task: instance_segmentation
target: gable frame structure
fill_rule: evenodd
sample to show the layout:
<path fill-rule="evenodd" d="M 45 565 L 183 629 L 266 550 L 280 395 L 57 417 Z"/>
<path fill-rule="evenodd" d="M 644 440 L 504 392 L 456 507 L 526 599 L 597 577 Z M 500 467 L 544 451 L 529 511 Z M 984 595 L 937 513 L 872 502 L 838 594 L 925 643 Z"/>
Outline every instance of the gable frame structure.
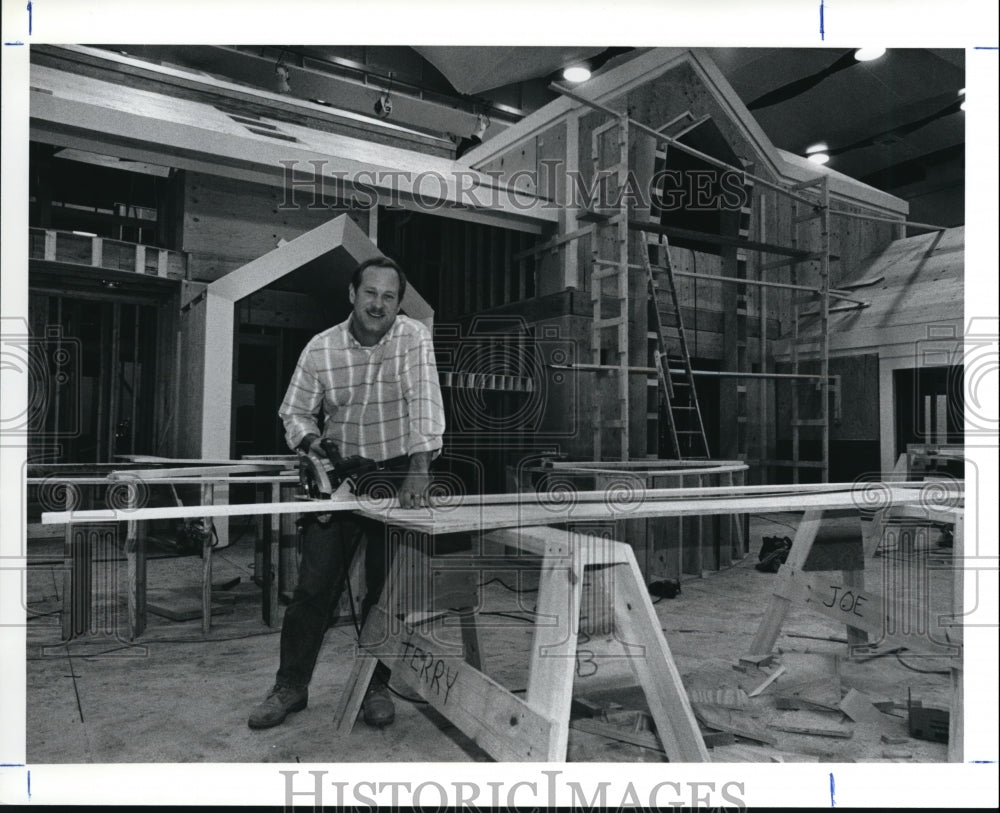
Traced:
<path fill-rule="evenodd" d="M 183 408 L 182 424 L 189 427 L 180 456 L 206 459 L 230 457 L 235 306 L 238 301 L 309 263 L 321 263 L 330 267 L 330 273 L 342 277 L 345 289 L 353 269 L 360 263 L 382 255 L 372 241 L 345 213 L 208 284 L 189 291 L 182 308 L 183 365 L 197 385 L 189 389 Z M 401 304 L 401 311 L 431 327 L 434 311 L 412 285 L 408 285 Z"/>
<path fill-rule="evenodd" d="M 909 211 L 908 203 L 826 167 L 822 167 L 774 146 L 735 91 L 704 49 L 652 48 L 633 59 L 595 77 L 576 91 L 596 103 L 607 106 L 619 97 L 686 63 L 693 69 L 743 135 L 754 146 L 756 157 L 777 182 L 792 185 L 815 179 L 822 175 L 828 176 L 831 199 L 855 205 L 863 205 L 881 214 L 903 220 Z M 473 168 L 480 168 L 506 151 L 587 109 L 585 105 L 562 95 L 487 142 L 466 153 L 463 159 Z"/>

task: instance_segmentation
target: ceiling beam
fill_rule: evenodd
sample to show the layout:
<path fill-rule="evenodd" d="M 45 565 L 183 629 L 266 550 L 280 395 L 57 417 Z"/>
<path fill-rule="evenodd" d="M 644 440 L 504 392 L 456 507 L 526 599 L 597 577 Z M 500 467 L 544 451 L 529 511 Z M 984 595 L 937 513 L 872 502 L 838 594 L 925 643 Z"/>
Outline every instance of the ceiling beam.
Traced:
<path fill-rule="evenodd" d="M 478 116 L 451 103 L 417 97 L 397 90 L 392 93 L 392 113 L 381 119 L 374 114 L 374 102 L 386 88 L 346 77 L 296 65 L 291 58 L 283 60 L 291 90 L 287 93 L 277 93 L 276 60 L 229 47 L 204 45 L 128 46 L 152 59 L 158 58 L 211 67 L 212 74 L 172 64 L 162 65 L 132 55 L 83 46 L 50 46 L 37 46 L 38 54 L 54 59 L 102 68 L 108 71 L 155 81 L 167 88 L 226 95 L 230 98 L 259 103 L 263 101 L 272 108 L 342 123 L 346 117 L 355 125 L 383 129 L 396 135 L 403 129 L 453 149 L 455 144 L 445 135 L 469 136 L 477 127 Z M 229 81 L 218 76 L 240 77 L 247 85 Z M 503 123 L 490 123 L 494 133 L 504 130 Z"/>
<path fill-rule="evenodd" d="M 548 202 L 502 184 L 451 160 L 286 123 L 274 129 L 281 138 L 253 131 L 210 104 L 169 97 L 33 65 L 31 78 L 30 135 L 35 141 L 178 168 L 237 178 L 286 188 L 290 165 L 300 174 L 318 167 L 314 180 L 322 181 L 324 196 L 353 197 L 357 205 L 389 205 L 539 234 L 558 222 L 558 210 Z M 297 183 L 296 197 L 312 194 Z"/>

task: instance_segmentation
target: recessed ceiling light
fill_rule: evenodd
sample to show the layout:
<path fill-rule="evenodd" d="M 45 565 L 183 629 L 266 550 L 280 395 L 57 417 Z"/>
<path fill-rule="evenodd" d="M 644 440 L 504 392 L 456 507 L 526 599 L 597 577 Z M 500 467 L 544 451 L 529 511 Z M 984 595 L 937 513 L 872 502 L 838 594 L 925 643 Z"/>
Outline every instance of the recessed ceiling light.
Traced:
<path fill-rule="evenodd" d="M 825 164 L 830 160 L 830 156 L 824 152 L 814 152 L 807 156 L 809 161 L 820 165 Z"/>
<path fill-rule="evenodd" d="M 877 59 L 885 53 L 886 49 L 879 47 L 864 47 L 856 50 L 855 55 L 855 59 L 858 61 L 869 61 Z"/>
<path fill-rule="evenodd" d="M 816 153 L 826 152 L 828 148 L 827 144 L 824 142 L 819 142 L 806 148 L 806 154 L 808 155 Z"/>
<path fill-rule="evenodd" d="M 588 80 L 591 76 L 591 72 L 587 67 L 580 65 L 576 65 L 565 68 L 563 72 L 563 78 L 567 81 L 574 83 L 579 83 Z"/>

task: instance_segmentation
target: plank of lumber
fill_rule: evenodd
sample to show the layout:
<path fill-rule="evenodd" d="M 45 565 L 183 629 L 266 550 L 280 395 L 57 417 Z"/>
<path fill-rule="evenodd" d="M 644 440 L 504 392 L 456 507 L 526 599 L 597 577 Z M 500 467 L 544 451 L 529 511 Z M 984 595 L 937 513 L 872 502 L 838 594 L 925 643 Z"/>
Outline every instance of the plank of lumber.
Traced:
<path fill-rule="evenodd" d="M 710 496 L 701 490 L 703 496 L 682 499 L 684 489 L 670 489 L 676 499 L 658 498 L 652 490 L 633 503 L 617 504 L 604 492 L 584 492 L 565 504 L 531 494 L 526 502 L 519 500 L 520 495 L 501 495 L 491 510 L 492 497 L 471 498 L 459 508 L 444 504 L 441 508 L 402 509 L 379 500 L 349 498 L 293 503 L 265 503 L 143 508 L 132 510 L 109 510 L 44 512 L 41 524 L 84 523 L 193 517 L 323 513 L 360 510 L 364 515 L 392 524 L 398 524 L 432 533 L 445 533 L 553 524 L 571 521 L 604 521 L 618 519 L 627 514 L 631 518 L 685 516 L 706 516 L 719 514 L 830 510 L 860 510 L 863 506 L 862 497 L 848 487 L 846 491 L 790 493 L 780 496 L 762 495 L 740 496 L 730 495 Z M 885 487 L 885 496 L 895 504 L 918 503 L 924 498 L 920 492 L 895 485 Z M 512 503 L 518 505 L 518 511 L 509 510 Z M 586 495 L 586 500 L 576 498 Z"/>
<path fill-rule="evenodd" d="M 853 730 L 844 728 L 826 728 L 795 726 L 771 723 L 769 728 L 779 731 L 790 733 L 824 737 L 841 738 L 847 739 L 853 737 Z"/>
<path fill-rule="evenodd" d="M 145 463 L 188 464 L 206 466 L 219 466 L 242 465 L 249 463 L 267 462 L 273 465 L 277 463 L 288 462 L 295 464 L 297 459 L 295 455 L 287 455 L 275 456 L 271 459 L 264 459 L 264 456 L 254 456 L 253 458 L 235 459 L 214 458 L 210 459 L 194 458 L 175 458 L 150 455 L 115 455 L 118 459 L 133 463 Z M 101 464 L 111 466 L 115 464 Z"/>
<path fill-rule="evenodd" d="M 571 720 L 569 727 L 572 729 L 660 752 L 666 754 L 657 736 L 650 732 L 631 732 L 610 724 L 590 719 Z"/>
<path fill-rule="evenodd" d="M 224 482 L 230 485 L 238 485 L 249 484 L 268 485 L 274 482 L 293 484 L 299 481 L 298 475 L 294 473 L 272 474 L 262 473 L 258 475 L 229 475 L 224 474 L 200 475 L 188 477 L 172 477 L 156 478 L 155 483 L 151 481 L 146 485 L 195 485 Z M 126 476 L 113 480 L 106 476 L 96 477 L 50 475 L 42 477 L 26 477 L 26 485 L 105 485 L 121 484 L 126 485 L 135 481 Z"/>
<path fill-rule="evenodd" d="M 119 470 L 110 472 L 108 477 L 115 480 L 158 479 L 167 477 L 224 475 L 231 474 L 243 474 L 255 472 L 276 472 L 286 467 L 281 463 L 243 463 L 219 465 L 188 466 L 168 468 Z"/>

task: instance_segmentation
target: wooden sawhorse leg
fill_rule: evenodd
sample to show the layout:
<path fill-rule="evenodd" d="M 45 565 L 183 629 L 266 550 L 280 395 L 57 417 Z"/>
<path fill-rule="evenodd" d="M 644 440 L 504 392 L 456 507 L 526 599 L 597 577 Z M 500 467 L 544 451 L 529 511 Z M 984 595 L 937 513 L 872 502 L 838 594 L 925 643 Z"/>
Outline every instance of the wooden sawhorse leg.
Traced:
<path fill-rule="evenodd" d="M 202 632 L 207 635 L 211 628 L 212 580 L 212 552 L 213 546 L 212 521 L 207 519 L 202 545 L 202 588 L 201 592 L 202 604 Z M 203 483 L 201 490 L 201 505 L 213 505 L 215 489 L 212 483 Z"/>
<path fill-rule="evenodd" d="M 533 709 L 549 713 L 554 723 L 545 754 L 539 757 L 545 761 L 566 761 L 573 681 L 575 673 L 581 600 L 584 577 L 584 557 L 571 543 L 569 535 L 563 533 L 559 536 L 550 534 L 543 552 L 538 592 L 535 627 L 532 645 L 526 701 Z"/>
<path fill-rule="evenodd" d="M 751 645 L 749 654 L 766 655 L 771 653 L 778 637 L 792 601 L 790 597 L 774 594 L 771 599 L 762 622 Z M 782 579 L 783 571 L 801 572 L 810 552 L 820 526 L 823 512 L 818 509 L 806 511 L 796 531 L 791 550 L 785 564 L 779 569 L 778 578 Z"/>
<path fill-rule="evenodd" d="M 133 641 L 144 632 L 147 620 L 146 599 L 147 578 L 146 535 L 140 532 L 139 522 L 129 520 L 126 524 L 126 538 L 125 545 L 127 576 L 128 626 L 129 640 Z"/>
<path fill-rule="evenodd" d="M 418 583 L 415 577 L 428 574 L 426 557 L 408 544 L 399 545 L 378 604 L 372 609 L 363 628 L 358 652 L 335 715 L 335 723 L 339 731 L 349 733 L 353 727 L 378 660 L 382 660 L 393 669 L 393 673 L 492 756 L 500 761 L 542 761 L 546 759 L 554 727 L 549 715 L 537 711 L 522 699 L 511 693 L 466 661 L 469 650 L 468 632 L 463 636 L 464 646 L 458 652 L 404 621 L 405 613 L 415 606 L 424 606 L 413 594 L 426 597 L 427 585 Z M 571 668 L 575 666 L 574 658 L 568 662 Z"/>
<path fill-rule="evenodd" d="M 278 571 L 280 552 L 280 515 L 274 514 L 263 518 L 262 527 L 262 546 L 263 550 L 262 565 L 262 619 L 265 625 L 271 626 L 277 623 L 279 582 Z M 270 485 L 272 502 L 279 502 L 281 497 L 281 484 L 276 482 Z"/>
<path fill-rule="evenodd" d="M 361 647 L 368 656 L 359 652 L 335 715 L 338 731 L 351 731 L 378 658 L 393 665 L 394 673 L 494 758 L 503 761 L 566 761 L 584 569 L 589 566 L 614 567 L 614 625 L 631 645 L 631 663 L 644 690 L 668 757 L 674 761 L 708 761 L 708 754 L 631 549 L 623 544 L 547 527 L 492 532 L 491 539 L 542 557 L 536 624 L 530 659 L 527 696 L 523 700 L 496 683 L 457 653 L 403 621 L 403 611 L 415 605 L 405 587 L 420 595 L 425 589 L 412 578 L 428 572 L 421 553 L 401 544 L 379 603 L 371 612 L 362 633 Z"/>

